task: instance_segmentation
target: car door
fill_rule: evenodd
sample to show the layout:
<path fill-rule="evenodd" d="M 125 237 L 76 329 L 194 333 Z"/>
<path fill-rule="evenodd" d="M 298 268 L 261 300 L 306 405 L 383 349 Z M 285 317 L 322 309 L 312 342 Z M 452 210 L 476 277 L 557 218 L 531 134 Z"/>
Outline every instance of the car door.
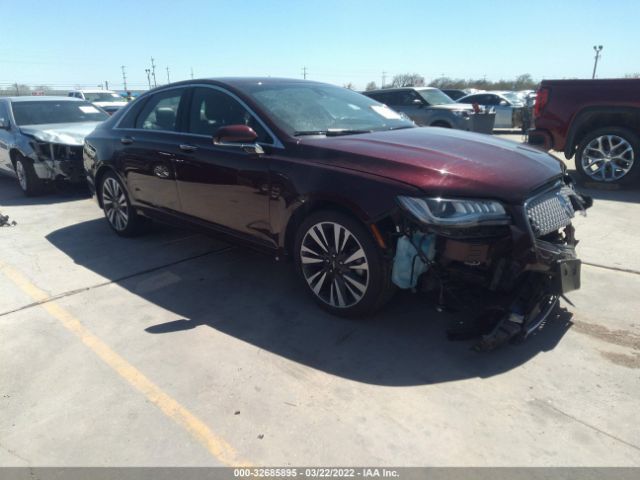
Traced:
<path fill-rule="evenodd" d="M 13 134 L 11 129 L 11 125 L 9 117 L 9 109 L 6 101 L 0 100 L 0 170 L 4 173 L 13 173 L 13 166 L 10 157 L 10 147 L 13 143 Z"/>
<path fill-rule="evenodd" d="M 175 160 L 180 153 L 180 146 L 184 141 L 180 129 L 183 105 L 186 101 L 187 87 L 183 88 L 172 88 L 158 92 L 152 95 L 133 119 L 124 118 L 124 122 L 131 121 L 130 128 L 119 128 L 120 140 L 119 160 L 126 179 L 127 187 L 131 196 L 135 202 L 151 207 L 173 211 L 180 211 L 180 205 L 176 182 Z"/>
<path fill-rule="evenodd" d="M 176 160 L 176 176 L 182 211 L 186 214 L 211 223 L 236 235 L 248 237 L 255 241 L 274 244 L 269 225 L 269 156 L 246 151 L 240 144 L 217 145 L 213 143 L 213 135 L 221 127 L 231 125 L 248 125 L 258 133 L 258 144 L 273 145 L 274 137 L 267 132 L 266 128 L 248 108 L 229 92 L 214 86 L 194 87 L 191 97 L 185 139 L 180 155 Z"/>
<path fill-rule="evenodd" d="M 512 107 L 509 102 L 500 96 L 495 94 L 488 94 L 487 104 L 494 108 L 495 108 L 496 114 L 495 128 L 512 128 Z"/>

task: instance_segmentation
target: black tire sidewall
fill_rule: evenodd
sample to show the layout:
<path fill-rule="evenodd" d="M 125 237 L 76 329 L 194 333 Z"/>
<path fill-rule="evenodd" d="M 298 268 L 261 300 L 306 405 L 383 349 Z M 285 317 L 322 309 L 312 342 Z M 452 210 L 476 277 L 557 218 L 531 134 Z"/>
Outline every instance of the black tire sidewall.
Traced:
<path fill-rule="evenodd" d="M 382 307 L 390 297 L 390 269 L 384 262 L 381 249 L 377 246 L 373 237 L 360 222 L 345 214 L 330 210 L 324 210 L 312 214 L 299 225 L 296 234 L 293 255 L 297 272 L 307 291 L 316 302 L 325 310 L 335 315 L 345 317 L 357 317 L 370 314 Z M 369 285 L 363 298 L 353 307 L 340 308 L 333 307 L 321 299 L 314 293 L 304 277 L 301 260 L 300 252 L 302 241 L 309 228 L 320 222 L 333 222 L 341 225 L 349 230 L 356 238 L 364 250 L 369 266 Z"/>
<path fill-rule="evenodd" d="M 640 179 L 640 137 L 629 129 L 618 127 L 604 127 L 593 131 L 585 136 L 577 146 L 575 158 L 575 165 L 576 171 L 582 183 L 600 185 L 629 185 L 639 181 Z M 582 163 L 582 155 L 586 147 L 593 139 L 605 135 L 615 135 L 624 138 L 632 146 L 634 153 L 634 163 L 630 171 L 623 177 L 617 181 L 609 182 L 599 181 L 591 177 L 583 170 Z"/>

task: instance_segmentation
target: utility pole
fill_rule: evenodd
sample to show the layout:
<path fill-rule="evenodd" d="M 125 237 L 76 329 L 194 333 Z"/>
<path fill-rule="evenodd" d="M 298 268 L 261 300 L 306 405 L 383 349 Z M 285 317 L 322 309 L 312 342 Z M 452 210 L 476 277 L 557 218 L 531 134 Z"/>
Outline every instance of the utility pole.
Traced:
<path fill-rule="evenodd" d="M 305 67 L 307 66 L 303 67 L 302 72 L 303 70 L 303 79 L 306 79 L 307 77 L 307 67 Z"/>
<path fill-rule="evenodd" d="M 381 88 L 384 88 L 386 79 L 387 73 L 386 71 L 383 71 L 382 74 Z"/>
<path fill-rule="evenodd" d="M 168 66 L 166 67 L 167 77 L 167 83 L 171 83 L 170 80 L 170 71 Z"/>
<path fill-rule="evenodd" d="M 191 79 L 195 78 L 194 77 L 193 68 L 191 67 L 190 71 Z"/>
<path fill-rule="evenodd" d="M 109 90 L 109 86 L 108 81 L 105 80 L 105 90 Z"/>
<path fill-rule="evenodd" d="M 14 84 L 16 91 L 16 96 L 20 96 L 19 84 L 17 82 Z"/>
<path fill-rule="evenodd" d="M 155 58 L 151 57 L 151 72 L 153 79 L 154 87 L 157 87 L 157 84 L 155 72 L 155 66 L 154 59 Z"/>
<path fill-rule="evenodd" d="M 595 79 L 597 66 L 600 55 L 601 56 L 600 52 L 602 51 L 603 47 L 602 45 L 596 46 L 594 44 L 593 48 L 596 53 L 595 56 L 594 66 L 593 70 L 592 79 Z"/>
<path fill-rule="evenodd" d="M 125 69 L 125 65 L 121 66 L 123 81 L 123 86 L 125 91 L 127 91 L 127 81 Z"/>
<path fill-rule="evenodd" d="M 147 76 L 148 84 L 148 88 L 151 89 L 151 83 L 150 76 L 151 70 L 149 69 L 145 69 L 145 71 Z"/>

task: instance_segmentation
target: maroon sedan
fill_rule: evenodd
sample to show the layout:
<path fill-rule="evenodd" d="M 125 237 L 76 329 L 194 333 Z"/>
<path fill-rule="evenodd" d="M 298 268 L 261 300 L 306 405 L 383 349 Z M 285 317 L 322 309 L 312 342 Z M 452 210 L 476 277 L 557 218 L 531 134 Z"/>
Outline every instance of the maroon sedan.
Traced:
<path fill-rule="evenodd" d="M 187 81 L 164 86 L 144 94 L 101 125 L 85 139 L 84 158 L 88 179 L 112 229 L 121 236 L 137 235 L 150 219 L 187 221 L 232 239 L 293 260 L 311 296 L 326 310 L 339 315 L 367 315 L 382 307 L 398 288 L 431 292 L 442 305 L 480 301 L 495 315 L 482 344 L 487 348 L 515 336 L 526 336 L 544 321 L 564 293 L 579 287 L 580 261 L 576 259 L 572 216 L 591 202 L 577 193 L 561 162 L 551 156 L 529 147 L 483 135 L 438 128 L 419 128 L 382 104 L 350 90 L 316 82 L 267 78 L 230 78 Z"/>

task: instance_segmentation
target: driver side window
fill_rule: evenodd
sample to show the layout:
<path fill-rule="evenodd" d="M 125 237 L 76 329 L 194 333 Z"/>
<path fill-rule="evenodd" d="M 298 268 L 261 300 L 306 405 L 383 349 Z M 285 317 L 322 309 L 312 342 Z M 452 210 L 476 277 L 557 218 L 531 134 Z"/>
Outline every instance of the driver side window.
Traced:
<path fill-rule="evenodd" d="M 197 87 L 194 90 L 189 111 L 189 123 L 187 131 L 192 134 L 213 136 L 218 129 L 224 126 L 235 125 L 246 125 L 252 128 L 258 136 L 257 142 L 264 143 L 273 143 L 273 141 L 262 126 L 249 111 L 242 106 L 238 101 L 222 91 L 213 88 Z"/>

